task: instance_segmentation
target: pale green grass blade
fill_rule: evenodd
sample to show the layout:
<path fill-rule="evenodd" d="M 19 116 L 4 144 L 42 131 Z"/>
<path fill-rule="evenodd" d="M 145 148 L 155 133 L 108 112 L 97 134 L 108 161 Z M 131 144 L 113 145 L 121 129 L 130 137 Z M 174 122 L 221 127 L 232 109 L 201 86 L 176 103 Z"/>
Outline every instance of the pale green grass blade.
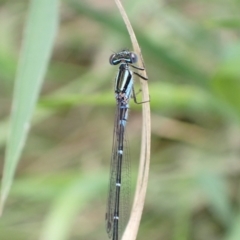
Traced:
<path fill-rule="evenodd" d="M 26 139 L 30 124 L 30 121 L 33 114 L 46 71 L 51 54 L 58 25 L 58 0 L 31 0 L 30 5 L 29 14 L 28 14 L 22 49 L 20 56 L 17 75 L 16 77 L 10 127 L 10 132 L 7 145 L 2 184 L 1 195 L 1 211 L 8 195 L 13 179 L 15 170 L 21 155 L 22 150 Z"/>
<path fill-rule="evenodd" d="M 240 239 L 240 230 L 239 226 L 240 222 L 240 214 L 238 213 L 235 218 L 233 224 L 232 224 L 228 234 L 227 235 L 226 240 L 236 240 Z"/>
<path fill-rule="evenodd" d="M 233 215 L 233 213 L 231 207 L 230 200 L 227 193 L 227 188 L 225 184 L 222 177 L 212 172 L 205 171 L 201 173 L 201 175 L 199 181 L 201 185 L 201 186 L 204 191 L 209 202 L 209 206 L 210 210 L 222 224 L 224 226 L 230 226 Z"/>
<path fill-rule="evenodd" d="M 69 239 L 70 233 L 71 235 L 71 230 L 74 220 L 78 214 L 96 198 L 96 196 L 100 196 L 103 191 L 102 187 L 104 187 L 107 180 L 107 174 L 99 171 L 95 174 L 91 173 L 91 174 L 79 176 L 78 179 L 72 181 L 63 191 L 61 195 L 56 197 L 56 200 L 53 204 L 52 208 L 43 225 L 42 236 L 41 234 L 40 240 L 64 240 Z M 96 174 L 99 176 L 98 181 L 96 181 Z"/>

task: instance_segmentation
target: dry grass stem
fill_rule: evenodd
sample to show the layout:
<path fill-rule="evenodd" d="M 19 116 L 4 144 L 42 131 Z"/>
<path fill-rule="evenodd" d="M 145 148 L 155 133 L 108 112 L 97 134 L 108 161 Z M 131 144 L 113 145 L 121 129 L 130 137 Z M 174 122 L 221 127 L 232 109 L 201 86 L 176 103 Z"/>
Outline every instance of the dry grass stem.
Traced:
<path fill-rule="evenodd" d="M 148 179 L 150 161 L 151 129 L 150 110 L 150 106 L 149 102 L 145 102 L 147 103 L 142 104 L 142 119 L 143 117 L 142 126 L 142 130 L 141 151 L 139 169 L 136 188 L 132 210 L 129 222 L 123 235 L 122 240 L 135 240 L 137 236 L 138 229 L 139 227 L 143 209 L 146 194 Z M 115 0 L 119 10 L 127 28 L 128 32 L 130 36 L 134 51 L 136 53 L 140 56 L 141 67 L 145 68 L 140 48 L 130 22 L 124 9 L 120 1 L 121 0 Z M 140 79 L 143 97 L 143 101 L 149 101 L 149 95 L 148 82 Z M 146 69 L 140 74 L 147 78 Z"/>

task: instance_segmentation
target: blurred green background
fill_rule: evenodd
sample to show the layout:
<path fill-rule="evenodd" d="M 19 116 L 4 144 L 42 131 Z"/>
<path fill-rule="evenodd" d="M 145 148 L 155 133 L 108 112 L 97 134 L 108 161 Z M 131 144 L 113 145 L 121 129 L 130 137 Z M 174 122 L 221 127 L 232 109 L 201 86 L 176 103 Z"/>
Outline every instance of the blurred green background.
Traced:
<path fill-rule="evenodd" d="M 148 192 L 137 240 L 240 240 L 240 193 L 239 189 L 240 167 L 239 159 L 240 153 L 240 33 L 239 0 L 191 0 L 144 0 L 124 1 L 122 2 L 128 14 L 141 47 L 149 78 L 152 116 L 152 150 Z M 51 61 L 32 123 L 30 132 L 0 224 L 0 240 L 16 240 L 39 239 L 43 240 L 86 239 L 91 240 L 107 239 L 104 220 L 108 181 L 115 104 L 113 86 L 117 68 L 110 66 L 108 60 L 112 52 L 131 47 L 129 36 L 114 2 L 109 0 L 76 1 L 72 0 L 61 1 L 61 21 Z M 0 0 L 0 116 L 1 168 L 3 165 L 7 127 L 11 109 L 14 81 L 29 1 Z M 130 117 L 128 123 L 128 139 L 131 150 L 131 166 L 133 187 L 138 166 L 141 132 L 141 107 L 132 102 Z M 139 88 L 138 79 L 135 87 Z"/>

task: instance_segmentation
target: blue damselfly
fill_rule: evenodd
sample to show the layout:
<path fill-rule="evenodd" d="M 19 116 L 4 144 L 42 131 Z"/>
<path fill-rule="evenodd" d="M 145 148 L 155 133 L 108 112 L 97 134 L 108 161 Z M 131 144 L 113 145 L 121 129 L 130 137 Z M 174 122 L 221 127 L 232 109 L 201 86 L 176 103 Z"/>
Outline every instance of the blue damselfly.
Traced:
<path fill-rule="evenodd" d="M 109 237 L 113 240 L 117 240 L 120 238 L 120 234 L 119 227 L 123 221 L 125 216 L 121 215 L 121 207 L 125 208 L 124 204 L 129 204 L 127 198 L 123 203 L 124 196 L 120 195 L 124 188 L 128 188 L 130 186 L 124 186 L 124 176 L 126 176 L 127 178 L 127 174 L 124 175 L 123 170 L 128 170 L 129 161 L 127 151 L 125 144 L 125 130 L 126 124 L 128 117 L 129 102 L 130 98 L 133 98 L 135 103 L 144 103 L 142 102 L 137 102 L 134 90 L 133 74 L 138 76 L 145 80 L 148 79 L 135 72 L 131 71 L 130 66 L 136 69 L 141 70 L 145 70 L 141 68 L 131 65 L 136 63 L 138 59 L 136 54 L 127 50 L 121 50 L 123 51 L 111 55 L 109 61 L 111 65 L 116 65 L 120 64 L 118 73 L 115 80 L 115 85 L 116 111 L 113 135 L 113 142 L 112 151 L 110 172 L 110 176 L 109 193 L 107 201 L 106 220 L 106 229 Z"/>

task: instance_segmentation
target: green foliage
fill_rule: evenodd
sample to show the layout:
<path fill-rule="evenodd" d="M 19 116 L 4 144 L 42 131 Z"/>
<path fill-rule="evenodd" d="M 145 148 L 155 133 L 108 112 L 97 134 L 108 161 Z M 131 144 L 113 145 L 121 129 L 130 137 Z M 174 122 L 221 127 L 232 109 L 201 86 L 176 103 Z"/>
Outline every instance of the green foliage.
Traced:
<path fill-rule="evenodd" d="M 117 69 L 108 64 L 110 54 L 123 48 L 131 48 L 129 37 L 114 2 L 105 1 L 97 2 L 70 0 L 63 1 L 60 10 L 57 1 L 0 1 L 0 63 L 1 67 L 0 76 L 1 119 L 0 130 L 1 158 L 3 163 L 7 132 L 8 138 L 2 187 L 5 198 L 11 184 L 14 171 L 17 166 L 12 188 L 0 222 L 0 239 L 18 240 L 23 239 L 59 240 L 68 239 L 107 239 L 104 219 L 108 180 L 115 102 L 112 90 L 114 77 Z M 240 97 L 240 67 L 238 34 L 240 2 L 235 0 L 181 1 L 132 0 L 123 2 L 139 41 L 148 72 L 152 113 L 152 151 L 149 187 L 138 239 L 191 240 L 240 240 L 239 223 L 239 191 Z M 132 163 L 132 176 L 137 174 L 141 128 L 141 106 L 132 103 L 128 127 L 128 134 Z M 26 142 L 26 127 L 29 123 L 32 127 Z M 10 106 L 14 106 L 10 122 Z M 140 85 L 136 77 L 136 92 Z M 52 59 L 47 67 L 52 50 Z M 59 20 L 59 30 L 55 40 Z M 141 92 L 136 97 L 141 100 Z"/>

